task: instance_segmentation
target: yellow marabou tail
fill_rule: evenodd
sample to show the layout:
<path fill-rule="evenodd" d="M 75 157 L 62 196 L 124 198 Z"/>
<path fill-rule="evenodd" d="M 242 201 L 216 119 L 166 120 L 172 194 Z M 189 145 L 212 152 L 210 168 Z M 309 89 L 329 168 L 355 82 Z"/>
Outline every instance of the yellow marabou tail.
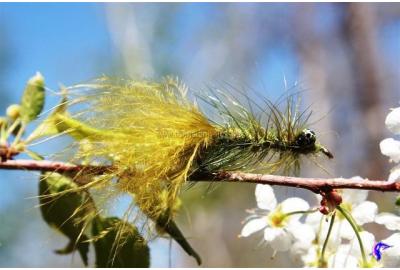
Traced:
<path fill-rule="evenodd" d="M 83 94 L 80 100 L 81 104 L 90 108 L 74 114 L 73 119 L 59 114 L 59 128 L 84 144 L 78 152 L 78 159 L 96 161 L 100 159 L 111 160 L 115 169 L 107 175 L 110 179 L 117 178 L 118 182 L 117 186 L 120 191 L 134 194 L 136 204 L 140 207 L 141 211 L 154 221 L 167 212 L 172 215 L 174 211 L 168 211 L 177 208 L 177 197 L 181 187 L 188 177 L 192 163 L 201 148 L 207 147 L 217 133 L 217 129 L 209 123 L 207 119 L 186 96 L 186 88 L 176 80 L 166 79 L 163 83 L 123 81 L 117 82 L 109 79 L 103 78 L 90 85 L 83 85 L 76 89 L 70 89 L 70 95 Z"/>

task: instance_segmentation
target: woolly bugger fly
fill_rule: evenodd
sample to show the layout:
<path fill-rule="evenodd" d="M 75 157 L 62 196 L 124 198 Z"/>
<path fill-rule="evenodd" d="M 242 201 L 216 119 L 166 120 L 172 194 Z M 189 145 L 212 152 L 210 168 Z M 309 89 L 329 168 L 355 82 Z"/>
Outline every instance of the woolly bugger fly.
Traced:
<path fill-rule="evenodd" d="M 118 80 L 102 78 L 89 84 L 73 86 L 67 89 L 71 104 L 81 104 L 86 108 L 74 113 L 61 112 L 53 115 L 58 131 L 74 138 L 79 145 L 74 160 L 89 164 L 112 164 L 111 169 L 89 184 L 91 188 L 96 186 L 103 187 L 109 185 L 115 192 L 131 194 L 140 211 L 153 221 L 162 232 L 167 232 L 191 255 L 200 263 L 200 258 L 187 242 L 174 223 L 173 218 L 180 204 L 178 196 L 182 187 L 191 175 L 196 174 L 239 170 L 266 173 L 298 173 L 301 156 L 313 156 L 321 154 L 333 159 L 332 154 L 317 141 L 315 133 L 307 127 L 310 112 L 300 112 L 293 96 L 287 97 L 283 105 L 265 100 L 263 105 L 249 104 L 260 108 L 260 113 L 256 114 L 251 108 L 246 108 L 234 96 L 218 91 L 208 94 L 202 94 L 198 100 L 217 111 L 219 120 L 209 118 L 199 105 L 188 98 L 188 89 L 176 79 L 167 78 L 161 82 Z"/>

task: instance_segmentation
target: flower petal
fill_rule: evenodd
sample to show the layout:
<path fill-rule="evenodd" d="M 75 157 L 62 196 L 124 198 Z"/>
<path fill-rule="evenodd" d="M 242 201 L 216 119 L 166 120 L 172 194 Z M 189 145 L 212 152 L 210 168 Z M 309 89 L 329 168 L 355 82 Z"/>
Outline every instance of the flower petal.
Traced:
<path fill-rule="evenodd" d="M 340 229 L 343 222 L 336 220 L 333 225 L 327 247 L 332 250 L 335 250 L 341 245 L 342 241 L 342 237 Z M 324 218 L 322 225 L 321 223 L 321 229 L 317 232 L 322 237 L 318 237 L 318 245 L 322 246 L 325 240 L 325 238 L 328 232 L 330 223 L 330 220 L 326 221 L 326 223 Z"/>
<path fill-rule="evenodd" d="M 389 213 L 383 212 L 385 213 L 381 213 L 376 216 L 375 221 L 377 223 L 383 225 L 389 230 L 400 230 L 400 216 L 394 215 L 396 214 Z"/>
<path fill-rule="evenodd" d="M 325 217 L 319 212 L 315 212 L 307 215 L 306 214 L 305 223 L 313 227 L 315 231 L 316 232 L 320 230 L 320 226 L 322 221 L 321 220 Z"/>
<path fill-rule="evenodd" d="M 361 190 L 345 189 L 347 190 L 343 190 L 342 196 L 343 202 L 351 204 L 354 207 L 359 204 L 365 201 L 367 201 L 366 200 L 368 196 L 368 191 L 366 190 Z M 350 178 L 352 179 L 357 180 L 362 180 L 362 178 L 358 176 L 354 177 Z"/>
<path fill-rule="evenodd" d="M 393 168 L 392 169 L 388 179 L 388 182 L 396 182 L 400 181 L 400 165 L 398 165 Z"/>
<path fill-rule="evenodd" d="M 255 195 L 256 199 L 258 208 L 266 210 L 273 210 L 277 205 L 277 201 L 272 187 L 268 185 L 263 185 L 259 184 L 256 186 Z"/>
<path fill-rule="evenodd" d="M 373 202 L 369 201 L 365 201 L 357 206 L 352 210 L 352 215 L 353 217 L 356 221 L 358 225 L 362 225 L 366 223 L 373 222 L 377 214 L 378 210 L 378 206 Z"/>
<path fill-rule="evenodd" d="M 349 253 L 351 248 L 350 245 L 346 244 L 347 245 L 341 245 L 333 255 L 329 257 L 328 262 L 328 267 L 333 268 L 357 268 L 358 264 L 358 259 Z"/>
<path fill-rule="evenodd" d="M 360 237 L 362 241 L 364 249 L 366 253 L 372 253 L 373 247 L 375 243 L 375 236 L 371 233 L 367 231 L 361 231 L 363 232 L 359 232 Z M 350 252 L 353 256 L 358 257 L 362 257 L 359 243 L 357 238 L 354 234 L 350 244 L 351 248 Z"/>
<path fill-rule="evenodd" d="M 293 197 L 285 200 L 281 203 L 281 209 L 283 213 L 289 213 L 297 211 L 306 211 L 310 209 L 308 202 L 303 199 L 297 197 Z M 302 216 L 300 215 L 293 215 L 293 217 L 297 217 L 299 218 Z"/>
<path fill-rule="evenodd" d="M 279 251 L 286 251 L 290 249 L 292 242 L 293 236 L 288 232 L 282 228 L 269 228 L 269 227 L 264 230 L 264 238 L 271 246 L 274 250 Z"/>
<path fill-rule="evenodd" d="M 344 220 L 339 223 L 339 229 L 340 237 L 345 239 L 350 240 L 354 237 L 355 237 L 355 234 L 353 229 L 347 220 Z"/>
<path fill-rule="evenodd" d="M 319 252 L 320 254 L 319 247 L 317 251 L 317 246 L 315 245 L 310 245 L 312 246 L 308 246 L 308 250 L 306 254 L 302 256 L 301 257 L 302 260 L 306 267 L 316 267 L 316 262 L 318 261 L 319 257 Z"/>
<path fill-rule="evenodd" d="M 316 235 L 316 234 L 312 226 L 298 222 L 292 222 L 287 229 L 293 236 L 295 240 L 300 242 L 307 243 L 310 245 L 313 240 L 315 239 Z"/>
<path fill-rule="evenodd" d="M 385 122 L 386 125 L 389 130 L 395 134 L 400 134 L 400 107 L 393 109 L 387 116 Z"/>
<path fill-rule="evenodd" d="M 382 262 L 384 266 L 384 267 L 399 268 L 400 266 L 400 255 L 399 257 L 400 251 L 400 233 L 394 233 L 389 237 L 381 241 L 393 247 L 386 249 L 382 251 Z"/>
<path fill-rule="evenodd" d="M 309 252 L 310 248 L 312 248 L 312 246 L 308 243 L 300 241 L 297 241 L 291 245 L 290 252 L 292 258 L 296 260 L 297 260 L 302 257 L 307 255 Z"/>
<path fill-rule="evenodd" d="M 395 140 L 392 138 L 388 138 L 383 140 L 380 142 L 380 147 L 382 154 L 387 156 L 390 157 L 391 160 L 395 162 L 399 162 L 400 160 L 400 141 Z"/>
<path fill-rule="evenodd" d="M 253 219 L 247 222 L 242 229 L 240 236 L 241 237 L 246 237 L 256 232 L 261 230 L 267 226 L 267 218 L 265 217 L 261 217 L 263 218 L 259 218 Z"/>

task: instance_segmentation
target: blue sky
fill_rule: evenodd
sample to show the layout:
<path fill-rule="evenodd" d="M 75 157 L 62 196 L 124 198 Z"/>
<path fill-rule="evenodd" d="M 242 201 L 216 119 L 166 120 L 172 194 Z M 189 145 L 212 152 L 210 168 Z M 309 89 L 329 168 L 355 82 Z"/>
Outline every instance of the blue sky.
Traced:
<path fill-rule="evenodd" d="M 6 39 L 11 57 L 10 62 L 11 68 L 8 72 L 6 83 L 15 95 L 12 99 L 19 98 L 19 94 L 22 89 L 27 78 L 33 75 L 38 70 L 45 76 L 48 87 L 57 87 L 58 83 L 70 84 L 96 76 L 99 72 L 103 72 L 109 69 L 109 60 L 111 56 L 111 49 L 109 37 L 102 10 L 102 4 L 88 3 L 84 4 L 76 3 L 61 4 L 55 3 L 38 4 L 34 3 L 0 4 L 0 20 Z M 95 63 L 93 59 L 99 59 Z"/>

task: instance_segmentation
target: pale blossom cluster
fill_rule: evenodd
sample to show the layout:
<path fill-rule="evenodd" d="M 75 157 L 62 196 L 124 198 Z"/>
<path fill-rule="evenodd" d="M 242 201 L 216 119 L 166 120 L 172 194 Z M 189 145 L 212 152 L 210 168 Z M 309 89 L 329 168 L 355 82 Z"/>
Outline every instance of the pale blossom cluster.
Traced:
<path fill-rule="evenodd" d="M 367 259 L 364 263 L 359 243 L 353 228 L 345 217 L 336 211 L 335 221 L 331 227 L 330 236 L 326 244 L 323 258 L 321 258 L 322 249 L 329 229 L 332 216 L 323 215 L 317 211 L 317 206 L 311 208 L 308 202 L 301 198 L 293 197 L 278 203 L 273 188 L 268 185 L 260 185 L 256 186 L 255 196 L 258 208 L 248 211 L 252 214 L 245 220 L 240 236 L 245 237 L 258 233 L 262 235 L 263 242 L 277 252 L 289 252 L 292 260 L 301 262 L 307 267 L 390 267 L 400 267 L 400 217 L 390 213 L 378 213 L 378 206 L 373 202 L 367 200 L 368 191 L 361 190 L 346 190 L 342 191 L 343 202 L 341 206 L 352 218 L 356 224 L 364 249 Z M 384 239 L 375 239 L 374 235 L 364 230 L 361 225 L 374 222 L 380 224 L 390 231 L 395 231 L 392 235 Z"/>
<path fill-rule="evenodd" d="M 400 267 L 400 217 L 390 213 L 378 213 L 378 208 L 376 203 L 367 200 L 368 195 L 368 191 L 347 189 L 342 191 L 343 202 L 341 206 L 351 217 L 357 225 L 367 259 L 366 265 L 363 261 L 359 243 L 354 231 L 347 219 L 340 213 L 336 211 L 335 221 L 332 227 L 330 235 L 325 252 L 326 266 L 334 268 L 353 267 Z M 306 223 L 313 224 L 317 235 L 319 231 L 319 236 L 312 247 L 302 258 L 306 266 L 320 266 L 320 253 L 328 231 L 329 225 L 326 217 L 322 217 L 319 213 L 310 214 L 306 219 Z M 376 223 L 384 226 L 392 235 L 384 239 L 375 239 L 374 235 L 365 230 L 362 226 L 369 223 Z M 383 249 L 384 246 L 390 246 L 390 248 Z"/>
<path fill-rule="evenodd" d="M 400 141 L 393 138 L 387 138 L 382 140 L 380 144 L 380 148 L 382 153 L 390 158 L 390 161 L 396 164 L 393 169 L 392 169 L 388 180 L 391 182 L 400 181 Z M 395 108 L 389 113 L 386 118 L 385 123 L 388 129 L 396 136 L 400 137 L 400 107 Z"/>

